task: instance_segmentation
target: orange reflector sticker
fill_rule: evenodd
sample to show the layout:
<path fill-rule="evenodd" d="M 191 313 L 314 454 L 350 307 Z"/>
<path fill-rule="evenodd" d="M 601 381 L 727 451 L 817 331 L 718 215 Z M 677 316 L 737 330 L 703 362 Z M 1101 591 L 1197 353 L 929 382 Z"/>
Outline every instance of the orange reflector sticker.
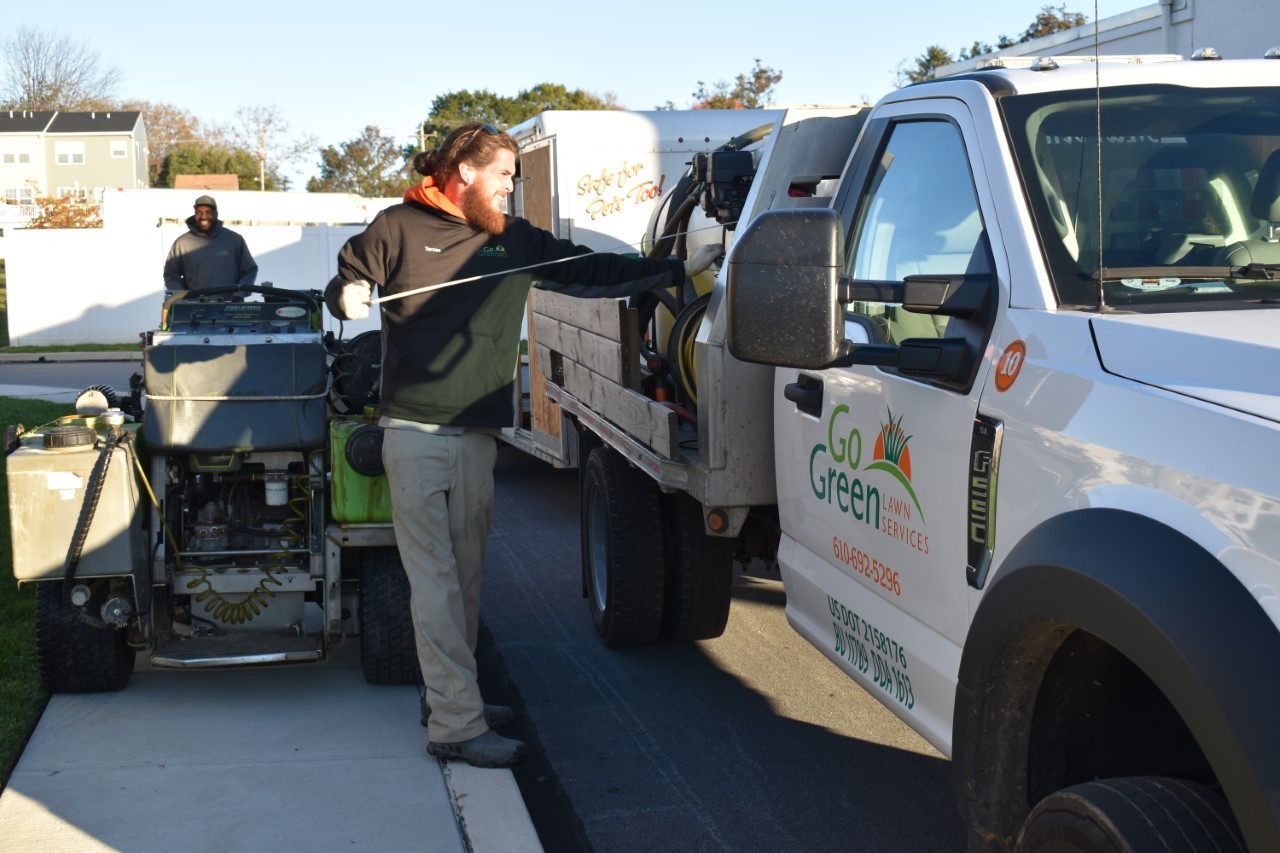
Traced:
<path fill-rule="evenodd" d="M 995 384 L 998 391 L 1003 392 L 1009 389 L 1014 383 L 1018 376 L 1026 355 L 1026 344 L 1021 340 L 1016 340 L 1007 347 L 1001 356 L 997 365 L 995 380 Z"/>

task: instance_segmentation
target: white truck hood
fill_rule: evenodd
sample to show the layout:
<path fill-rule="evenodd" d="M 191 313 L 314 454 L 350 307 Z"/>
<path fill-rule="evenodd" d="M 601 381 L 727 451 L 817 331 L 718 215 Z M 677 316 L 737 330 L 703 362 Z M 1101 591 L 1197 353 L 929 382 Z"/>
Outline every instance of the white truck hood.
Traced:
<path fill-rule="evenodd" d="M 1196 312 L 1150 315 L 1115 315 L 1095 318 L 1090 322 L 1104 369 L 1111 373 L 1194 398 L 1280 422 L 1280 309 Z"/>

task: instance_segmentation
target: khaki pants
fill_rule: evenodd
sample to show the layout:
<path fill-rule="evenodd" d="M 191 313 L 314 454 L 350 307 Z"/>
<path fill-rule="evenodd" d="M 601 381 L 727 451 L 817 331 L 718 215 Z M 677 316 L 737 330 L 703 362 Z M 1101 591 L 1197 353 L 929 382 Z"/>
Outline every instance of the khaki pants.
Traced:
<path fill-rule="evenodd" d="M 383 459 L 392 492 L 393 522 L 400 554 L 409 580 L 417 650 L 426 688 L 426 699 L 431 712 L 428 735 L 431 742 L 446 743 L 466 740 L 484 733 L 483 703 L 477 682 L 476 649 L 483 561 L 493 513 L 496 438 L 483 433 L 465 432 L 458 435 L 441 435 L 391 428 L 384 432 Z"/>

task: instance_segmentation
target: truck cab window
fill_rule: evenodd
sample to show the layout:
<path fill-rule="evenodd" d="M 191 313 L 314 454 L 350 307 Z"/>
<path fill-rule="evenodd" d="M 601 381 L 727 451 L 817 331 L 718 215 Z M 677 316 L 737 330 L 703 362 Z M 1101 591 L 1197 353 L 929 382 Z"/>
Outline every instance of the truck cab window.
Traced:
<path fill-rule="evenodd" d="M 1280 98 L 1270 89 L 1215 89 L 1136 86 L 1105 89 L 1099 97 L 1089 93 L 1037 93 L 1001 99 L 1014 152 L 1059 301 L 1067 306 L 1120 305 L 1157 311 L 1210 309 L 1224 301 L 1274 300 L 1279 289 L 1268 276 L 1233 276 L 1233 269 L 1252 262 L 1270 266 L 1280 255 L 1271 227 L 1273 185 L 1258 179 L 1272 152 L 1280 148 Z M 1107 271 L 1099 294 L 1098 266 Z M 1097 128 L 1102 127 L 1101 151 Z"/>
<path fill-rule="evenodd" d="M 896 282 L 915 274 L 965 274 L 984 230 L 963 142 L 958 127 L 944 120 L 900 122 L 890 128 L 871 177 L 869 190 L 862 198 L 847 251 L 845 273 L 854 279 Z M 854 302 L 848 311 L 868 317 L 879 342 L 897 342 L 906 338 L 941 336 L 947 318 L 913 314 L 893 304 Z"/>

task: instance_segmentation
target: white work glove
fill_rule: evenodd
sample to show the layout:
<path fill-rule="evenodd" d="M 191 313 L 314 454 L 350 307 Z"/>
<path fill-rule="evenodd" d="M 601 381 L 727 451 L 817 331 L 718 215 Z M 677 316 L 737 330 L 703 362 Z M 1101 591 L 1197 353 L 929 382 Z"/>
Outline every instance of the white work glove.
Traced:
<path fill-rule="evenodd" d="M 368 317 L 370 312 L 369 304 L 372 292 L 372 287 L 367 281 L 348 282 L 343 285 L 339 299 L 339 307 L 346 320 L 360 320 Z"/>
<path fill-rule="evenodd" d="M 691 278 L 706 270 L 723 255 L 723 248 L 718 244 L 708 244 L 699 248 L 684 262 L 685 276 Z"/>

